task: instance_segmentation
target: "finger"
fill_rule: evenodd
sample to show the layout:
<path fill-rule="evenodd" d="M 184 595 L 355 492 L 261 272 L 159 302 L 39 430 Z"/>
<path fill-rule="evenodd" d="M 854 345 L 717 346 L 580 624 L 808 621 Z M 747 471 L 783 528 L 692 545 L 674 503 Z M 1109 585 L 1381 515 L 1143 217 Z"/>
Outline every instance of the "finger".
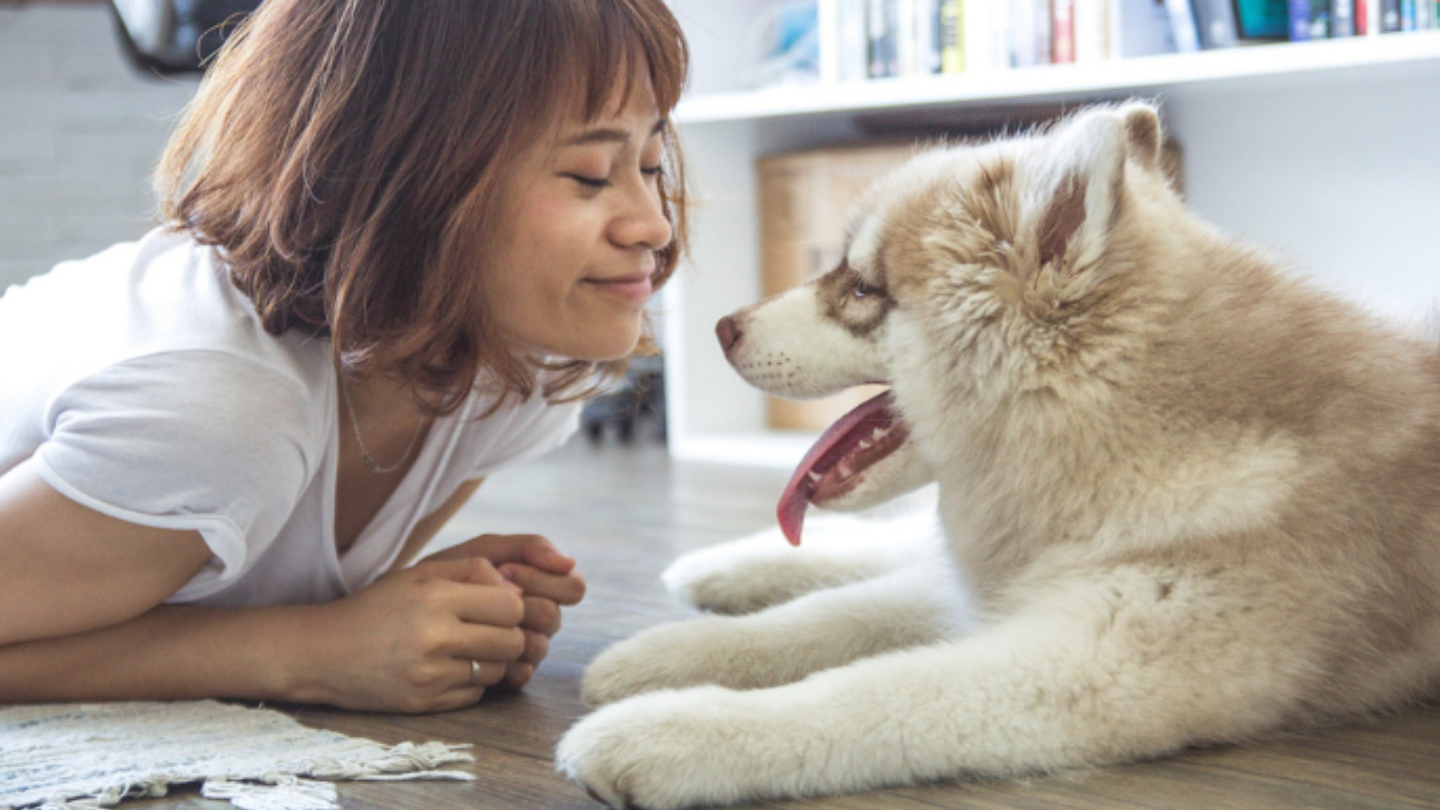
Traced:
<path fill-rule="evenodd" d="M 524 610 L 524 617 L 519 625 L 523 629 L 543 634 L 548 637 L 554 635 L 561 627 L 561 612 L 559 606 L 551 600 L 541 597 L 527 597 L 523 598 Z"/>
<path fill-rule="evenodd" d="M 445 583 L 447 590 L 443 602 L 461 621 L 472 624 L 509 628 L 517 627 L 525 618 L 525 605 L 521 593 L 511 588 L 463 583 Z"/>
<path fill-rule="evenodd" d="M 508 689 L 521 689 L 530 681 L 536 668 L 532 665 L 518 662 L 509 666 L 504 677 L 497 687 Z"/>
<path fill-rule="evenodd" d="M 425 713 L 436 713 L 453 711 L 473 706 L 481 700 L 486 692 L 486 687 L 464 687 L 450 690 L 438 697 L 432 707 L 427 709 Z M 498 687 L 504 684 L 497 684 Z"/>
<path fill-rule="evenodd" d="M 469 555 L 445 559 L 427 559 L 409 569 L 417 576 L 441 578 L 451 581 L 483 585 L 501 585 L 509 588 L 509 582 L 502 577 L 489 560 L 481 556 Z"/>
<path fill-rule="evenodd" d="M 523 653 L 512 663 L 521 664 L 538 665 L 548 655 L 549 645 L 549 637 L 543 634 L 531 631 L 525 631 L 525 647 Z"/>
<path fill-rule="evenodd" d="M 523 563 L 557 575 L 569 574 L 576 565 L 575 559 L 559 552 L 546 537 L 530 534 L 511 535 L 486 535 L 476 539 L 485 541 L 484 555 L 498 566 L 507 563 Z"/>
<path fill-rule="evenodd" d="M 457 658 L 455 662 L 455 687 L 451 690 L 482 690 L 500 683 L 504 678 L 511 662 L 500 662 Z"/>
<path fill-rule="evenodd" d="M 483 664 L 487 663 L 503 665 L 518 660 L 527 650 L 527 639 L 524 631 L 517 628 L 503 628 L 480 625 L 464 625 L 455 635 L 454 641 L 446 651 L 455 658 L 465 660 L 475 660 Z"/>
<path fill-rule="evenodd" d="M 573 573 L 558 575 L 525 565 L 506 563 L 498 569 L 502 577 L 520 587 L 527 596 L 539 596 L 547 598 L 561 605 L 572 606 L 579 603 L 584 597 L 586 590 L 586 583 L 579 574 Z"/>

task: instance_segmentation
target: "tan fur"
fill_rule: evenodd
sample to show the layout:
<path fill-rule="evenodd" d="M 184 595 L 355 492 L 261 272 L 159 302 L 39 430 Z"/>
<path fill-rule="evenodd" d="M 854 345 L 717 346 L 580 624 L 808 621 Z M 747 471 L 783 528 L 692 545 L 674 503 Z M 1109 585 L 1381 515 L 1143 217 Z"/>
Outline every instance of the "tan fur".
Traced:
<path fill-rule="evenodd" d="M 656 628 L 605 653 L 586 674 L 587 699 L 615 703 L 584 722 L 561 743 L 561 767 L 611 801 L 661 807 L 826 793 L 970 774 L 1012 776 L 1156 757 L 1190 745 L 1239 742 L 1398 709 L 1440 688 L 1440 349 L 1309 283 L 1263 252 L 1228 239 L 1190 213 L 1160 174 L 1160 121 L 1147 105 L 1089 110 L 1048 133 L 924 154 L 876 185 L 855 215 L 847 261 L 821 282 L 736 313 L 729 359 L 746 379 L 778 395 L 823 393 L 873 378 L 888 380 L 909 435 L 904 472 L 882 464 L 861 473 L 856 501 L 868 503 L 915 485 L 919 468 L 935 480 L 947 562 L 884 563 L 809 535 L 769 600 L 756 588 L 775 561 L 750 541 L 678 563 L 666 582 L 705 608 L 742 609 L 792 600 L 750 615 Z M 957 620 L 956 594 L 969 594 L 968 620 Z M 873 542 L 909 549 L 883 528 Z M 963 588 L 944 582 L 949 562 Z"/>

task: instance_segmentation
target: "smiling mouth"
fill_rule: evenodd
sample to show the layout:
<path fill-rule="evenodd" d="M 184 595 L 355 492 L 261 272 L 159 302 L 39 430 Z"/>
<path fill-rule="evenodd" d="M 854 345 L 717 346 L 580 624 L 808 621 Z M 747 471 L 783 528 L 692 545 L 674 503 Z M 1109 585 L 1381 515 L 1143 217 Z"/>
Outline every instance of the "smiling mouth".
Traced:
<path fill-rule="evenodd" d="M 584 283 L 599 291 L 612 294 L 629 299 L 646 299 L 653 293 L 653 286 L 649 274 L 635 275 L 612 278 L 588 278 L 583 280 Z"/>

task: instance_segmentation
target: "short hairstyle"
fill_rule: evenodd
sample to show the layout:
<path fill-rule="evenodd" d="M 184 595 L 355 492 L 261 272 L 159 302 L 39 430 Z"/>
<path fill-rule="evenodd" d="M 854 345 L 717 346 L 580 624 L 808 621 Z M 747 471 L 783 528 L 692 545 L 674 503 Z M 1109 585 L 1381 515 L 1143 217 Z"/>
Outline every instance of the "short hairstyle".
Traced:
<path fill-rule="evenodd" d="M 624 364 L 559 361 L 549 366 L 515 353 L 488 314 L 479 271 L 506 167 L 549 126 L 578 110 L 588 123 L 602 115 L 618 90 L 625 99 L 638 77 L 649 76 L 662 116 L 674 109 L 686 80 L 689 59 L 683 33 L 663 0 L 270 0 L 242 25 L 218 56 L 161 158 L 155 181 L 166 224 L 220 251 L 234 285 L 251 299 L 267 331 L 278 336 L 291 329 L 330 337 L 339 366 L 348 374 L 384 373 L 406 381 L 428 413 L 452 413 L 482 378 L 505 393 L 528 398 L 548 368 L 543 394 L 554 402 L 586 395 L 595 381 L 619 373 Z M 672 128 L 666 128 L 666 168 L 660 180 L 662 208 L 675 236 L 657 255 L 656 290 L 670 277 L 686 246 L 684 172 Z M 648 319 L 640 351 L 654 348 Z"/>

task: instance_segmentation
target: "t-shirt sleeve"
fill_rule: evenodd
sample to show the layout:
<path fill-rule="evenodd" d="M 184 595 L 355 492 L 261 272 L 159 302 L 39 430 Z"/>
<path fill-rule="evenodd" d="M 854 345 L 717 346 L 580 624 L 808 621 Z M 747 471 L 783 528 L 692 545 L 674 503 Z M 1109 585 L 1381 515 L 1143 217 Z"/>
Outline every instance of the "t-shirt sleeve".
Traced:
<path fill-rule="evenodd" d="M 501 468 L 533 459 L 560 447 L 578 430 L 581 407 L 579 403 L 547 404 L 538 396 L 512 410 L 503 410 L 480 421 L 496 420 L 495 424 L 488 425 L 486 432 L 493 438 L 478 458 L 467 480 L 482 478 Z"/>
<path fill-rule="evenodd" d="M 70 385 L 53 400 L 46 415 L 50 434 L 34 455 L 40 473 L 51 486 L 80 504 L 120 520 L 159 528 L 199 531 L 215 557 L 184 592 L 199 594 L 237 578 L 275 539 L 301 496 L 313 469 L 315 417 L 310 397 L 298 381 L 256 363 L 216 351 L 168 352 L 126 361 Z"/>

